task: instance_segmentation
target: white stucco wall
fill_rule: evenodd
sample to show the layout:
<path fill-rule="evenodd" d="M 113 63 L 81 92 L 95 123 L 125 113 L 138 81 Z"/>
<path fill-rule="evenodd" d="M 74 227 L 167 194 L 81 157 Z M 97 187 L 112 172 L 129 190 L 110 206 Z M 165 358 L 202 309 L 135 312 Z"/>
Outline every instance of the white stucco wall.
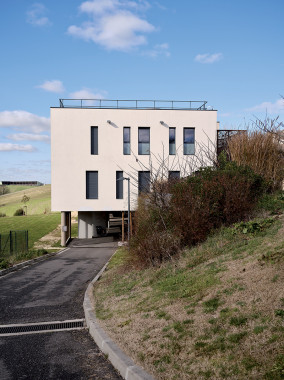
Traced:
<path fill-rule="evenodd" d="M 185 159 L 190 159 L 190 156 L 183 156 L 183 127 L 195 128 L 195 139 L 197 143 L 207 144 L 208 138 L 212 141 L 216 141 L 217 119 L 217 111 L 207 110 L 198 111 L 190 110 L 136 110 L 114 109 L 93 109 L 51 108 L 51 159 L 52 175 L 51 179 L 52 201 L 52 211 L 116 211 L 127 210 L 127 182 L 124 180 L 124 199 L 116 200 L 116 170 L 123 170 L 125 176 L 129 173 L 136 177 L 139 170 L 146 170 L 149 166 L 149 156 L 138 155 L 138 127 L 150 127 L 150 148 L 153 167 L 157 169 L 160 164 L 158 157 L 168 158 L 168 165 L 171 170 L 179 170 Z M 86 172 L 92 170 L 98 171 L 98 199 L 86 199 Z M 123 155 L 123 126 L 131 126 L 131 151 L 135 154 Z M 90 126 L 98 126 L 98 155 L 91 155 Z M 169 150 L 169 127 L 176 127 L 176 144 L 177 152 L 176 156 L 168 156 Z M 131 207 L 134 211 L 137 195 L 137 183 L 131 180 Z M 106 120 L 110 120 L 113 124 L 108 124 Z M 160 120 L 166 124 L 161 125 Z"/>

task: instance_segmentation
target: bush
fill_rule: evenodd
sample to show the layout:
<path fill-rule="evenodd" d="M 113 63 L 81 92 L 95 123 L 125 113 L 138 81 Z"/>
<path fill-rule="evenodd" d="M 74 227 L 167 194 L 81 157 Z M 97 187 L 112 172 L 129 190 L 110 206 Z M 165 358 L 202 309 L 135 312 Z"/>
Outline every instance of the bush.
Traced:
<path fill-rule="evenodd" d="M 0 212 L 0 217 L 6 217 L 6 215 L 7 214 Z"/>
<path fill-rule="evenodd" d="M 14 216 L 20 216 L 24 215 L 24 210 L 21 208 L 20 208 L 16 210 L 14 214 Z"/>
<path fill-rule="evenodd" d="M 269 182 L 271 190 L 273 191 L 281 188 L 284 177 L 284 156 L 283 141 L 277 137 L 281 135 L 279 130 L 275 131 L 272 125 L 269 129 L 259 130 L 248 130 L 247 133 L 239 133 L 230 138 L 228 142 L 228 152 L 231 159 L 239 165 L 245 165 L 251 167 L 254 171 L 256 173 L 262 176 Z M 269 122 L 266 119 L 266 124 Z M 271 120 L 271 121 L 273 125 L 273 120 Z"/>
<path fill-rule="evenodd" d="M 252 169 L 238 165 L 232 162 L 227 163 L 224 155 L 219 162 L 219 168 L 203 168 L 193 175 L 174 182 L 161 182 L 154 184 L 152 193 L 139 198 L 137 211 L 135 217 L 134 233 L 130 248 L 135 259 L 144 264 L 157 265 L 177 254 L 180 248 L 195 245 L 205 240 L 211 231 L 224 225 L 230 225 L 244 219 L 250 215 L 260 196 L 267 190 L 267 185 L 261 176 L 254 173 Z"/>

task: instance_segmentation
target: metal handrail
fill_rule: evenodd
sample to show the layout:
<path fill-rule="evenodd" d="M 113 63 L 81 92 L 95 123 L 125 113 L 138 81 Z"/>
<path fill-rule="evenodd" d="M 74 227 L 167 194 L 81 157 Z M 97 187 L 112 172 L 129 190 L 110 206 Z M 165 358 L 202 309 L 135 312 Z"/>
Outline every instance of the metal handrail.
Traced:
<path fill-rule="evenodd" d="M 59 99 L 60 108 L 88 108 L 111 109 L 158 109 L 162 110 L 166 109 L 195 110 L 207 110 L 206 105 L 208 101 L 197 101 L 189 100 L 191 101 L 183 100 L 179 101 L 175 100 L 120 100 L 98 99 Z"/>

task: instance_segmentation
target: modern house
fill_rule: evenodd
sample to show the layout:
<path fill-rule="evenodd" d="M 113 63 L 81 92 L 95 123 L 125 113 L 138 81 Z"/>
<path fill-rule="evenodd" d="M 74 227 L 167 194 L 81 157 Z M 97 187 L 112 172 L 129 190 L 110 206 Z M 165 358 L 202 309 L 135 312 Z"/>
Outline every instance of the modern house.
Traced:
<path fill-rule="evenodd" d="M 52 202 L 52 211 L 61 211 L 62 233 L 62 246 L 70 238 L 71 211 L 78 211 L 78 238 L 96 238 L 98 225 L 106 228 L 110 215 L 118 216 L 128 208 L 128 187 L 123 178 L 130 178 L 130 203 L 131 211 L 135 211 L 138 192 L 149 190 L 151 173 L 154 170 L 164 176 L 174 177 L 185 176 L 188 162 L 197 155 L 200 144 L 207 144 L 208 140 L 215 142 L 218 128 L 217 111 L 206 107 L 206 101 L 125 101 L 60 99 L 60 107 L 51 107 L 51 157 L 52 175 L 51 180 Z"/>

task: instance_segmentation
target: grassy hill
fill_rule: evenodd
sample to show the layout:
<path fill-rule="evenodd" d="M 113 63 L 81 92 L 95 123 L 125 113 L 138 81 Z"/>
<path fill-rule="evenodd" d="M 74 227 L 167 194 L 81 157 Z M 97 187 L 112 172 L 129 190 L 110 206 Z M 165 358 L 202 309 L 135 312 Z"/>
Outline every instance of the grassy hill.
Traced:
<path fill-rule="evenodd" d="M 34 215 L 38 214 L 49 213 L 51 209 L 50 203 L 51 199 L 51 185 L 43 185 L 45 186 L 32 187 L 26 188 L 26 189 L 4 195 L 0 196 L 0 212 L 4 213 L 8 216 L 13 216 L 15 211 L 20 208 L 22 208 L 24 204 L 21 201 L 25 193 L 31 200 L 27 203 L 28 211 L 28 215 Z"/>
<path fill-rule="evenodd" d="M 258 219 L 247 223 L 240 223 L 234 227 L 221 229 L 200 245 L 184 251 L 179 257 L 156 268 L 137 269 L 129 262 L 128 251 L 120 249 L 112 259 L 108 268 L 94 288 L 96 312 L 101 324 L 115 341 L 138 363 L 148 370 L 157 380 L 180 379 L 263 379 L 272 380 L 283 379 L 284 370 L 284 214 L 269 218 Z"/>

